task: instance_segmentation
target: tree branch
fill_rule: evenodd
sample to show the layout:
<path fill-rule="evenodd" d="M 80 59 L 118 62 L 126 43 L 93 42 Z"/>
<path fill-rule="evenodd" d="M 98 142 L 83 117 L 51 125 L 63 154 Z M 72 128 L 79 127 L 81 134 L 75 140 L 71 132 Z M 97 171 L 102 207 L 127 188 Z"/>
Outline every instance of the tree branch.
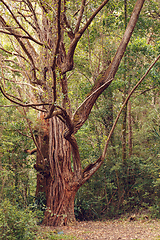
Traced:
<path fill-rule="evenodd" d="M 55 72 L 56 60 L 59 49 L 61 37 L 61 28 L 60 24 L 61 10 L 61 0 L 58 0 L 57 13 L 57 39 L 54 52 L 53 57 L 52 69 L 53 75 L 53 87 L 52 85 L 53 91 L 53 101 L 56 102 L 56 96 L 57 98 L 56 93 L 56 74 Z"/>
<path fill-rule="evenodd" d="M 122 106 L 117 116 L 115 121 L 109 134 L 103 151 L 102 156 L 100 156 L 96 162 L 88 165 L 83 171 L 83 178 L 81 184 L 81 185 L 87 181 L 98 169 L 102 164 L 105 158 L 106 153 L 107 151 L 108 145 L 112 135 L 117 123 L 121 113 L 123 109 L 129 100 L 130 98 L 137 88 L 141 83 L 159 59 L 160 58 L 160 54 L 151 65 L 143 76 L 133 88 L 130 93 L 129 93 Z"/>
<path fill-rule="evenodd" d="M 74 135 L 78 130 L 84 123 L 87 119 L 94 104 L 96 100 L 100 94 L 101 93 L 109 86 L 113 79 L 113 78 L 106 82 L 101 86 L 90 94 L 84 101 L 77 109 L 73 116 L 73 120 L 74 130 Z M 85 106 L 85 111 L 84 109 Z"/>
<path fill-rule="evenodd" d="M 69 23 L 66 16 L 65 11 L 62 13 L 62 25 L 63 27 L 66 31 L 70 39 L 73 40 L 75 35 L 74 34 L 72 28 Z"/>
<path fill-rule="evenodd" d="M 107 150 L 108 146 L 111 136 L 112 135 L 114 130 L 119 118 L 122 111 L 132 95 L 135 91 L 137 88 L 141 83 L 147 75 L 149 72 L 153 67 L 159 59 L 160 58 L 160 54 L 151 65 L 143 76 L 133 88 L 128 95 L 123 104 L 117 116 L 115 121 L 109 134 L 102 154 L 102 160 L 104 160 Z"/>
<path fill-rule="evenodd" d="M 22 31 L 23 31 L 28 35 L 29 39 L 42 46 L 45 44 L 38 41 L 30 35 L 28 31 L 20 24 L 16 17 L 13 13 L 13 12 L 7 4 L 2 0 L 0 1 L 2 2 L 5 7 L 6 5 L 6 7 L 12 16 L 12 17 L 15 21 Z"/>
<path fill-rule="evenodd" d="M 88 21 L 85 25 L 80 31 L 76 32 L 75 36 L 73 40 L 70 45 L 66 58 L 66 61 L 62 64 L 61 68 L 62 74 L 67 73 L 65 72 L 69 71 L 73 69 L 73 56 L 78 42 L 85 31 L 91 23 L 92 21 L 102 8 L 106 5 L 109 0 L 105 0 L 95 11 L 89 19 Z"/>
<path fill-rule="evenodd" d="M 30 122 L 28 118 L 27 119 L 27 115 L 24 107 L 23 109 L 24 115 L 28 125 L 31 135 L 32 138 L 35 145 L 37 149 L 37 150 L 42 158 L 43 165 L 45 165 L 45 160 L 40 148 L 37 141 L 36 140 L 35 136 L 34 136 Z"/>
<path fill-rule="evenodd" d="M 15 131 L 22 135 L 23 136 L 27 137 L 28 138 L 32 139 L 32 137 L 27 135 L 27 134 L 22 133 L 20 130 L 16 129 Z"/>
<path fill-rule="evenodd" d="M 33 75 L 35 82 L 36 83 L 42 85 L 41 81 L 37 79 L 36 72 L 36 67 L 33 59 L 30 53 L 26 47 L 24 43 L 20 38 L 16 36 L 17 32 L 11 27 L 10 27 L 2 17 L 1 15 L 0 17 L 0 21 L 3 27 L 8 27 L 8 31 L 11 33 L 13 33 L 13 35 L 16 39 L 22 48 L 25 53 L 29 59 L 32 65 Z"/>
<path fill-rule="evenodd" d="M 76 24 L 74 34 L 78 32 L 79 30 L 80 25 L 82 18 L 84 10 L 86 0 L 82 0 L 81 7 L 79 13 L 78 19 Z"/>
<path fill-rule="evenodd" d="M 39 88 L 34 86 L 29 83 L 25 82 L 17 82 L 16 80 L 12 80 L 7 78 L 6 79 L 3 75 L 3 79 L 9 81 L 7 82 L 11 82 L 19 85 L 25 85 L 30 87 L 33 88 L 33 89 L 38 91 L 42 93 L 44 92 L 42 88 Z M 17 99 L 16 97 L 7 93 L 7 95 Z M 22 102 L 19 98 L 18 100 Z M 43 100 L 42 102 L 44 103 Z"/>
<path fill-rule="evenodd" d="M 104 0 L 106 1 L 102 1 L 104 2 L 99 6 L 88 20 L 86 24 L 84 26 L 79 32 L 81 34 L 85 33 L 84 32 L 89 26 L 95 17 L 101 10 L 108 2 L 110 0 Z"/>
<path fill-rule="evenodd" d="M 19 54 L 12 52 L 9 51 L 1 47 L 0 46 L 0 50 L 1 50 L 13 56 L 13 55 L 24 59 L 25 61 L 29 63 L 29 61 L 23 56 Z"/>
<path fill-rule="evenodd" d="M 124 52 L 129 41 L 133 31 L 139 15 L 142 7 L 145 0 L 137 0 L 128 25 L 121 42 L 116 54 L 115 55 L 112 62 L 107 70 L 105 71 L 104 76 L 102 76 L 98 82 L 94 87 L 91 92 L 91 96 L 92 96 L 92 92 L 101 84 L 105 81 L 111 78 L 111 79 L 114 78 L 121 60 L 124 54 Z M 89 164 L 83 171 L 83 177 L 80 185 L 84 184 L 97 170 L 102 164 L 107 150 L 109 139 L 112 137 L 109 134 L 109 138 L 105 146 L 104 150 L 102 154 L 95 163 Z M 87 118 L 88 118 L 89 114 L 84 114 L 86 111 L 90 113 L 92 107 L 95 102 L 95 98 L 91 101 L 92 103 L 90 106 L 86 105 L 87 101 L 83 101 L 85 102 L 79 107 L 75 113 L 74 118 L 74 123 L 76 130 L 80 128 Z M 82 113 L 84 116 L 81 121 L 79 121 L 79 117 Z M 110 83 L 108 83 L 108 86 L 106 83 L 106 88 L 108 87 Z M 102 90 L 100 94 L 104 91 L 105 87 L 104 90 L 102 87 Z M 128 100 L 128 97 L 125 102 L 125 105 Z M 114 130 L 111 130 L 111 135 L 113 131 Z"/>
<path fill-rule="evenodd" d="M 44 46 L 44 44 L 37 41 L 38 40 L 33 40 L 33 37 L 31 40 L 30 36 L 20 35 L 22 34 L 15 33 L 11 32 L 13 33 L 5 31 L 1 30 L 0 29 L 0 33 L 4 33 L 5 34 L 14 36 L 19 38 L 26 39 L 33 41 L 38 44 L 42 46 Z"/>
<path fill-rule="evenodd" d="M 24 151 L 28 153 L 31 155 L 35 153 L 36 151 L 37 153 L 37 148 L 35 148 L 31 150 L 28 149 Z"/>
<path fill-rule="evenodd" d="M 102 164 L 103 162 L 101 158 L 102 157 L 99 157 L 96 162 L 88 165 L 83 171 L 83 175 L 82 179 L 80 183 L 80 186 L 84 184 L 99 168 Z"/>
<path fill-rule="evenodd" d="M 74 129 L 74 133 L 78 131 L 84 123 L 87 120 L 93 106 L 99 96 L 111 83 L 116 73 L 127 46 L 130 39 L 135 26 L 142 7 L 145 0 L 137 0 L 137 1 L 134 8 L 127 27 L 123 37 L 116 53 L 111 63 L 107 69 L 107 70 L 102 73 L 98 78 L 88 97 L 84 101 L 78 108 L 74 114 L 73 119 Z"/>
<path fill-rule="evenodd" d="M 28 0 L 27 1 L 27 3 L 28 7 L 32 13 L 34 17 L 35 26 L 37 27 L 34 27 L 32 23 L 31 23 L 25 18 L 26 17 L 21 14 L 23 13 L 17 12 L 22 15 L 25 19 L 35 30 L 40 37 L 40 33 L 41 31 L 40 26 L 39 26 L 37 17 L 32 5 L 32 3 Z"/>
<path fill-rule="evenodd" d="M 16 101 L 12 99 L 8 96 L 10 94 L 5 93 L 5 92 L 0 85 L 0 90 L 1 92 L 4 96 L 6 98 L 10 101 L 20 106 L 25 107 L 34 107 L 38 106 L 51 105 L 48 103 L 41 103 L 37 104 L 39 103 L 35 104 L 33 103 L 27 104 L 21 103 Z"/>
<path fill-rule="evenodd" d="M 65 139 L 69 141 L 72 147 L 72 155 L 73 161 L 74 175 L 75 181 L 78 180 L 80 180 L 82 177 L 82 169 L 80 157 L 78 145 L 75 137 L 73 136 L 75 135 L 66 135 L 64 134 Z"/>

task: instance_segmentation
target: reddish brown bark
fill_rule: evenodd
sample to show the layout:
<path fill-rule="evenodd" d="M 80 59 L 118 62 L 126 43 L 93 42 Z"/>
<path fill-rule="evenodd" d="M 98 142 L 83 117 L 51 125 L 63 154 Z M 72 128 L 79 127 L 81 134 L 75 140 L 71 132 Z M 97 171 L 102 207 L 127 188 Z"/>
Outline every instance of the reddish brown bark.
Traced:
<path fill-rule="evenodd" d="M 4 16 L 0 16 L 0 23 L 6 34 L 13 36 L 19 45 L 19 49 L 16 54 L 19 62 L 25 61 L 28 70 L 24 76 L 30 84 L 34 84 L 39 85 L 41 89 L 41 95 L 39 91 L 35 95 L 38 104 L 25 104 L 23 98 L 19 99 L 9 96 L 1 86 L 0 90 L 7 99 L 24 107 L 38 107 L 42 105 L 38 110 L 46 113 L 45 117 L 40 118 L 36 140 L 32 134 L 37 150 L 37 161 L 34 167 L 38 171 L 37 180 L 37 196 L 40 192 L 44 192 L 46 196 L 47 207 L 43 223 L 46 225 L 65 225 L 75 222 L 74 211 L 74 199 L 77 191 L 97 170 L 103 162 L 107 148 L 107 144 L 102 155 L 93 163 L 82 170 L 78 146 L 74 135 L 82 126 L 87 119 L 95 102 L 99 96 L 111 83 L 116 73 L 139 16 L 144 0 L 137 0 L 131 17 L 119 47 L 110 65 L 97 80 L 92 90 L 84 101 L 78 108 L 72 116 L 70 109 L 70 104 L 67 93 L 67 81 L 65 73 L 73 69 L 73 57 L 77 44 L 84 32 L 90 24 L 99 11 L 104 7 L 108 0 L 104 0 L 103 2 L 95 11 L 84 26 L 80 30 L 80 25 L 84 9 L 84 5 L 85 1 L 82 1 L 81 9 L 76 24 L 75 32 L 73 31 L 68 22 L 65 13 L 65 3 L 59 0 L 55 2 L 56 18 L 50 19 L 48 12 L 52 10 L 45 2 L 39 1 L 42 8 L 42 28 L 39 28 L 39 23 L 36 17 L 31 1 L 26 1 L 26 5 L 32 12 L 34 19 L 34 24 L 30 25 L 37 34 L 39 41 L 35 40 L 21 24 L 16 14 L 12 14 L 10 7 L 3 1 L 0 2 L 7 8 L 16 26 L 12 27 L 5 20 Z M 63 32 L 66 25 L 66 31 L 71 40 L 70 46 L 66 50 L 63 41 Z M 38 45 L 41 49 L 38 56 L 28 39 Z M 64 96 L 63 101 L 57 100 L 59 92 Z"/>
<path fill-rule="evenodd" d="M 71 166 L 71 144 L 64 138 L 62 134 L 64 131 L 65 126 L 59 118 L 54 117 L 47 120 L 41 120 L 42 124 L 40 133 L 37 137 L 37 141 L 40 147 L 45 160 L 45 165 L 42 160 L 41 154 L 37 153 L 37 162 L 34 168 L 38 171 L 37 178 L 37 186 L 36 195 L 40 194 L 41 192 L 45 193 L 46 199 L 47 207 L 44 218 L 43 224 L 48 225 L 54 225 L 54 226 L 70 224 L 75 222 L 74 209 L 74 201 L 75 195 L 79 187 L 79 179 L 77 179 L 77 172 L 73 173 Z M 45 121 L 49 121 L 49 124 L 45 124 Z"/>

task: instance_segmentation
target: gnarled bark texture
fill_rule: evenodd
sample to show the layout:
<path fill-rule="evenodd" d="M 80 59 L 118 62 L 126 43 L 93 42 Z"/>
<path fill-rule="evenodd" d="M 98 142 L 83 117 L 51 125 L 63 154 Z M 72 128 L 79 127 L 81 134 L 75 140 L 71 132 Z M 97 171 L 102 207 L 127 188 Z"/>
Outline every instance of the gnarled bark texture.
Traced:
<path fill-rule="evenodd" d="M 94 174 L 104 161 L 107 149 L 107 144 L 105 147 L 102 155 L 93 163 L 82 170 L 78 146 L 74 135 L 83 125 L 88 118 L 94 104 L 100 95 L 111 83 L 118 69 L 120 63 L 132 34 L 142 7 L 145 0 L 137 0 L 127 27 L 121 42 L 115 55 L 108 68 L 97 79 L 91 91 L 72 116 L 68 94 L 66 72 L 72 70 L 74 62 L 73 59 L 77 44 L 83 34 L 100 10 L 106 5 L 109 0 L 104 0 L 91 15 L 87 22 L 83 21 L 83 26 L 81 29 L 81 24 L 86 1 L 82 0 L 80 9 L 78 9 L 79 15 L 75 22 L 74 29 L 70 25 L 67 17 L 66 2 L 61 0 L 47 1 L 11 1 L 11 7 L 6 0 L 1 0 L 1 5 L 5 10 L 0 15 L 0 26 L 4 34 L 12 36 L 11 45 L 13 48 L 13 39 L 16 41 L 14 51 L 10 52 L 4 47 L 0 49 L 10 56 L 16 57 L 19 68 L 15 68 L 21 75 L 22 79 L 25 79 L 32 92 L 32 98 L 28 95 L 29 101 L 33 101 L 29 104 L 26 104 L 26 100 L 22 93 L 20 98 L 6 93 L 5 84 L 0 85 L 0 90 L 5 97 L 12 102 L 24 107 L 32 107 L 37 110 L 42 112 L 39 122 L 38 131 L 36 138 L 31 134 L 37 148 L 37 160 L 34 167 L 37 171 L 37 185 L 36 196 L 41 192 L 45 193 L 47 206 L 44 219 L 43 224 L 57 226 L 70 224 L 75 222 L 74 209 L 74 200 L 77 190 Z M 64 36 L 68 35 L 70 43 L 67 49 L 64 43 Z M 27 14 L 22 11 L 20 14 L 17 10 L 19 5 L 19 10 L 26 9 Z M 13 20 L 9 22 L 8 15 Z M 60 94 L 63 98 L 57 98 Z M 4 14 L 7 9 L 8 14 Z M 39 17 L 40 11 L 42 15 Z M 5 77 L 3 79 L 5 83 Z"/>
<path fill-rule="evenodd" d="M 46 199 L 46 208 L 43 224 L 48 225 L 52 225 L 57 226 L 70 224 L 75 222 L 74 207 L 74 199 L 77 191 L 79 187 L 79 185 L 75 178 L 73 171 L 71 167 L 71 144 L 64 138 L 62 134 L 65 130 L 65 126 L 63 122 L 56 117 L 53 117 L 48 120 L 42 120 L 41 130 L 42 130 L 37 138 L 38 143 L 41 149 L 41 151 L 44 157 L 44 163 L 42 159 L 41 154 L 37 153 L 37 162 L 35 166 L 36 170 L 40 173 L 37 174 L 37 187 L 36 196 L 41 192 L 45 193 Z M 49 121 L 49 124 L 45 124 L 45 121 Z"/>
<path fill-rule="evenodd" d="M 61 107 L 53 104 L 47 116 L 45 121 L 49 121 L 47 133 L 46 142 L 43 139 L 46 135 L 44 134 L 42 138 L 42 146 L 39 141 L 44 157 L 48 160 L 46 165 L 45 158 L 42 162 L 45 169 L 49 170 L 49 175 L 43 174 L 44 180 L 43 178 L 44 185 L 42 190 L 46 193 L 47 208 L 45 214 L 43 224 L 57 226 L 70 224 L 75 222 L 74 209 L 74 200 L 76 193 L 81 185 L 83 185 L 97 170 L 103 162 L 105 154 L 99 157 L 99 159 L 82 170 L 78 146 L 74 135 L 81 127 L 87 119 L 95 102 L 99 96 L 111 83 L 117 71 L 119 65 L 131 36 L 143 4 L 145 0 L 138 0 L 133 11 L 131 18 L 117 52 L 110 65 L 98 79 L 92 89 L 88 96 L 75 112 L 72 117 L 71 111 L 66 110 L 70 105 L 67 97 L 67 85 L 65 76 L 65 72 L 71 69 L 67 63 L 63 64 L 67 61 L 67 56 L 70 58 L 75 49 L 77 43 L 80 36 L 75 34 L 71 43 L 70 48 L 72 51 L 68 51 L 66 56 L 63 50 L 58 56 L 59 62 L 57 63 L 61 69 L 62 76 L 64 76 L 61 83 L 63 93 L 66 98 L 63 102 Z M 53 81 L 54 93 L 54 100 L 56 100 L 55 92 L 56 86 L 56 81 Z M 73 57 L 69 63 L 70 65 L 73 61 Z M 59 46 L 63 46 L 62 45 L 59 39 Z M 48 149 L 48 154 L 46 154 L 46 149 Z M 64 66 L 65 64 L 65 69 L 69 69 L 64 71 Z M 56 80 L 55 76 L 52 78 Z M 54 70 L 52 75 L 54 76 Z M 37 157 L 37 162 L 39 161 Z M 59 48 L 59 50 L 63 48 Z M 56 64 L 56 62 L 52 65 Z"/>

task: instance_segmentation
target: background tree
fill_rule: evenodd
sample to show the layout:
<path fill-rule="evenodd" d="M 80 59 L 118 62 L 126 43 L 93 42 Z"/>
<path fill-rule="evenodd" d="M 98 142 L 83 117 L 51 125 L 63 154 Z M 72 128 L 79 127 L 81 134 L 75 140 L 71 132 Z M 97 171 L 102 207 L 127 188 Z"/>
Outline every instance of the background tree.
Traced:
<path fill-rule="evenodd" d="M 45 213 L 44 224 L 49 225 L 57 225 L 68 224 L 75 221 L 74 212 L 74 199 L 77 191 L 98 169 L 104 161 L 104 154 L 99 157 L 96 161 L 90 164 L 83 169 L 81 164 L 78 146 L 75 136 L 76 132 L 81 128 L 88 118 L 93 106 L 98 98 L 109 86 L 113 80 L 132 34 L 143 4 L 145 0 L 139 0 L 136 2 L 127 27 L 116 53 L 111 62 L 107 59 L 106 63 L 102 72 L 95 73 L 95 78 L 92 82 L 92 86 L 89 90 L 86 98 L 81 104 L 77 101 L 77 108 L 73 115 L 69 97 L 68 85 L 70 78 L 69 72 L 73 69 L 74 63 L 73 58 L 76 52 L 75 51 L 84 33 L 100 11 L 107 4 L 108 0 L 106 0 L 102 3 L 96 2 L 90 3 L 90 12 L 88 9 L 88 5 L 85 0 L 80 3 L 74 4 L 70 2 L 60 1 L 41 1 L 37 2 L 31 1 L 11 1 L 10 5 L 5 1 L 1 0 L 1 14 L 0 18 L 1 32 L 7 36 L 7 40 L 2 38 L 1 47 L 1 75 L 2 77 L 0 90 L 7 99 L 23 108 L 23 112 L 26 118 L 30 133 L 37 148 L 37 159 L 34 167 L 37 171 L 37 195 L 41 192 L 45 192 L 47 204 L 47 209 Z M 39 111 L 37 123 L 33 125 L 28 119 L 26 109 L 27 107 L 31 107 Z M 8 93 L 12 88 L 12 94 Z"/>
<path fill-rule="evenodd" d="M 159 109 L 158 98 L 155 109 L 152 105 L 152 85 L 154 81 L 155 92 L 159 93 L 159 74 L 158 70 L 159 62 L 156 65 L 134 94 L 133 99 L 131 99 L 131 110 L 130 114 L 131 120 L 130 126 L 132 127 L 132 153 L 130 157 L 130 147 L 127 135 L 129 133 L 128 126 L 126 133 L 126 161 L 124 166 L 122 159 L 122 154 L 121 131 L 122 119 L 121 117 L 115 130 L 114 137 L 114 145 L 109 145 L 107 158 L 103 166 L 78 192 L 76 200 L 76 213 L 80 219 L 90 219 L 106 217 L 112 217 L 125 212 L 140 210 L 145 207 L 153 210 L 153 215 L 159 215 L 159 201 L 153 201 L 158 198 L 154 183 L 158 181 L 159 157 L 158 159 L 159 147 L 159 143 L 153 134 L 155 126 L 152 121 L 153 115 L 158 129 L 159 127 L 157 111 Z M 158 32 L 159 20 L 150 17 L 150 9 L 157 9 L 156 4 L 150 1 L 146 3 L 141 14 L 137 27 L 127 48 L 127 61 L 126 68 L 124 68 L 124 63 L 122 62 L 116 75 L 116 79 L 108 89 L 111 88 L 113 93 L 112 103 L 113 105 L 113 118 L 115 118 L 122 102 L 123 92 L 124 88 L 127 88 L 127 92 L 134 85 L 138 77 L 144 72 L 151 61 L 153 56 L 156 56 L 159 52 L 159 36 Z M 92 114 L 89 118 L 90 121 L 78 132 L 79 145 L 81 146 L 81 152 L 85 153 L 82 156 L 84 166 L 90 159 L 89 150 L 83 142 L 84 136 L 92 141 L 90 148 L 94 145 L 92 158 L 96 155 L 98 151 L 102 151 L 103 142 L 106 137 L 104 133 L 105 127 L 101 116 L 108 118 L 109 113 L 104 110 L 104 101 L 101 96 L 96 103 L 100 109 L 93 108 Z M 101 27 L 107 39 L 107 35 L 111 35 L 110 31 L 115 31 L 113 35 L 116 36 L 117 30 L 115 27 L 115 22 L 110 22 L 111 26 L 106 30 L 101 20 Z M 150 25 L 154 30 L 154 37 L 148 45 L 148 36 L 150 36 Z M 115 48 L 111 41 L 107 46 L 111 54 Z M 123 7 L 121 4 L 120 9 L 122 23 L 123 25 L 124 14 Z M 121 81 L 124 77 L 124 71 L 127 67 L 126 77 L 126 81 Z M 141 21 L 144 30 L 138 25 Z M 92 129 L 96 130 L 97 135 L 93 134 Z M 130 2 L 128 2 L 128 11 L 130 11 Z M 148 172 L 144 169 L 151 169 Z M 95 66 L 98 68 L 98 64 Z M 108 18 L 106 17 L 108 23 Z"/>

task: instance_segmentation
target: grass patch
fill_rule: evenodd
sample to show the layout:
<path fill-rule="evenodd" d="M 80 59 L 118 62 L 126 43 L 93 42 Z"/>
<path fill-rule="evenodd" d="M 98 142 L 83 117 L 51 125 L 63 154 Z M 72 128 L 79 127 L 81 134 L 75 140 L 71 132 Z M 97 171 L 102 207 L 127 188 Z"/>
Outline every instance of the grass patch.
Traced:
<path fill-rule="evenodd" d="M 51 230 L 47 229 L 46 230 L 43 228 L 39 227 L 39 230 L 36 235 L 37 235 L 35 240 L 78 240 L 77 238 L 72 235 L 65 234 L 60 231 L 55 230 Z"/>

